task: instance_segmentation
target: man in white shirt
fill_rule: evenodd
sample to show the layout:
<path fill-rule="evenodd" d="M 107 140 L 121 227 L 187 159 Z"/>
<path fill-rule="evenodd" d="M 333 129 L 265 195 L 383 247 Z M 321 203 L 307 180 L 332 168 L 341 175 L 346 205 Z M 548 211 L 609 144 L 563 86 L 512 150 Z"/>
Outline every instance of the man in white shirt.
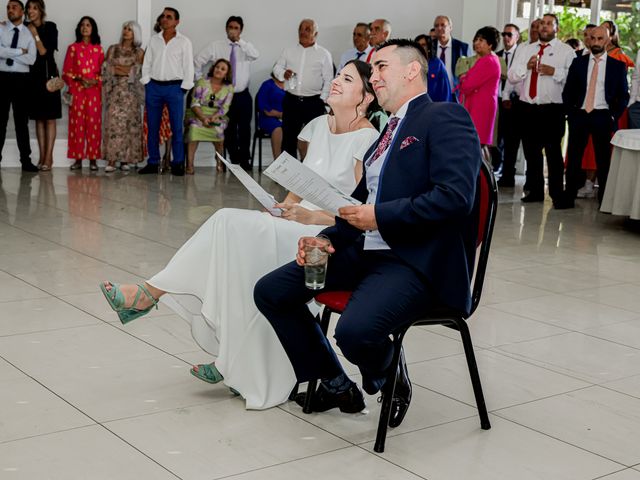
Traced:
<path fill-rule="evenodd" d="M 365 61 L 370 64 L 371 58 L 377 46 L 381 45 L 389 39 L 391 35 L 391 23 L 385 19 L 377 19 L 370 23 L 370 27 L 369 45 L 371 49 L 366 57 Z"/>
<path fill-rule="evenodd" d="M 598 198 L 601 203 L 606 185 L 610 162 L 610 139 L 617 126 L 617 122 L 627 106 L 629 99 L 626 65 L 622 62 L 607 56 L 606 47 L 609 41 L 609 30 L 604 26 L 591 28 L 589 41 L 591 53 L 577 58 L 570 67 L 562 96 L 568 113 L 569 133 L 569 141 L 567 153 L 567 163 L 565 197 L 561 204 L 557 204 L 555 208 L 572 208 L 578 189 L 584 182 L 585 174 L 582 168 L 582 159 L 590 135 L 593 142 L 599 185 Z"/>
<path fill-rule="evenodd" d="M 344 66 L 348 62 L 352 60 L 359 60 L 366 61 L 374 47 L 369 44 L 370 32 L 370 28 L 368 24 L 363 22 L 358 22 L 354 28 L 352 38 L 354 47 L 346 51 L 342 56 L 337 71 L 339 72 Z"/>
<path fill-rule="evenodd" d="M 518 117 L 519 105 L 519 89 L 516 90 L 516 86 L 508 82 L 505 74 L 501 81 L 501 90 L 499 108 L 498 144 L 502 149 L 502 171 L 498 184 L 503 187 L 513 187 L 515 183 L 515 164 L 518 150 L 521 139 L 520 125 L 521 121 Z M 504 58 L 508 73 L 520 44 L 520 31 L 516 24 L 506 24 L 501 34 L 503 39 L 504 50 L 498 51 L 497 55 Z"/>
<path fill-rule="evenodd" d="M 547 161 L 549 194 L 555 203 L 561 203 L 563 196 L 563 173 L 564 167 L 561 144 L 565 129 L 565 111 L 562 102 L 562 92 L 569 67 L 576 57 L 573 48 L 557 39 L 558 23 L 557 16 L 546 13 L 540 21 L 539 40 L 532 44 L 520 46 L 508 74 L 509 82 L 516 84 L 523 81 L 520 98 L 522 110 L 522 139 L 525 156 L 527 162 L 526 183 L 529 193 L 522 198 L 523 202 L 543 202 L 544 196 L 543 150 Z"/>
<path fill-rule="evenodd" d="M 35 41 L 29 30 L 23 25 L 24 13 L 24 6 L 20 0 L 9 0 L 7 7 L 8 22 L 0 25 L 0 160 L 5 141 L 10 107 L 13 108 L 14 123 L 22 170 L 28 172 L 37 172 L 38 168 L 31 163 L 30 157 L 31 153 L 28 124 L 28 99 L 30 94 L 29 89 L 29 66 L 34 64 L 36 57 L 36 50 Z"/>
<path fill-rule="evenodd" d="M 459 58 L 468 56 L 469 45 L 451 36 L 452 28 L 452 23 L 450 18 L 445 15 L 439 15 L 434 20 L 434 24 L 435 34 L 438 41 L 436 52 L 437 57 L 444 63 L 447 73 L 452 91 L 457 85 L 458 79 L 455 75 L 455 67 Z"/>
<path fill-rule="evenodd" d="M 143 62 L 141 82 L 145 85 L 145 103 L 147 111 L 148 131 L 148 148 L 149 156 L 147 165 L 138 172 L 142 174 L 158 173 L 160 156 L 159 143 L 159 132 L 163 107 L 166 103 L 168 108 L 172 133 L 172 145 L 173 159 L 171 165 L 171 174 L 178 176 L 184 175 L 184 151 L 183 134 L 184 112 L 184 94 L 194 86 L 194 76 L 193 53 L 191 41 L 176 30 L 180 20 L 179 11 L 171 7 L 166 7 L 160 18 L 161 32 L 151 37 Z"/>
<path fill-rule="evenodd" d="M 242 16 L 230 16 L 225 24 L 227 39 L 210 42 L 194 59 L 196 78 L 200 78 L 206 73 L 203 69 L 209 62 L 213 62 L 220 58 L 228 59 L 231 65 L 234 89 L 234 93 L 228 114 L 229 122 L 224 134 L 224 142 L 232 163 L 239 164 L 246 169 L 250 169 L 251 122 L 253 113 L 253 102 L 249 90 L 250 71 L 251 63 L 258 59 L 260 52 L 250 43 L 240 37 L 244 26 Z"/>
<path fill-rule="evenodd" d="M 331 82 L 333 78 L 333 65 L 331 55 L 328 50 L 316 44 L 318 29 L 316 22 L 312 19 L 303 19 L 299 25 L 298 34 L 299 43 L 294 46 L 285 48 L 274 66 L 273 71 L 274 76 L 285 83 L 285 97 L 283 101 L 283 150 L 288 152 L 291 156 L 297 157 L 297 137 L 304 126 L 310 121 L 326 112 L 325 101 L 328 96 Z"/>

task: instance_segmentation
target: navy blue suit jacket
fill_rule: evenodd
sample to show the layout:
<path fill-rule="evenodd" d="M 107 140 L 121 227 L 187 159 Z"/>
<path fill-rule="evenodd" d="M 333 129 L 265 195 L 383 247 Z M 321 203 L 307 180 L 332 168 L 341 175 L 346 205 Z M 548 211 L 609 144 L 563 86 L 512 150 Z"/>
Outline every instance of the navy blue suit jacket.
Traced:
<path fill-rule="evenodd" d="M 458 104 L 433 102 L 426 94 L 411 101 L 405 117 L 399 125 L 382 170 L 375 207 L 376 219 L 381 236 L 397 256 L 421 275 L 441 302 L 462 312 L 468 312 L 470 308 L 470 284 L 476 251 L 477 221 L 473 205 L 477 205 L 476 188 L 481 159 L 480 145 L 476 131 L 467 111 Z M 324 231 L 337 249 L 356 241 L 364 233 L 337 217 L 336 224 Z M 365 204 L 368 194 L 365 171 L 362 179 L 352 196 Z M 403 140 L 414 136 L 416 141 L 402 148 Z M 368 158 L 375 149 L 383 133 L 364 158 Z"/>
<path fill-rule="evenodd" d="M 629 94 L 627 76 L 627 70 L 624 63 L 611 57 L 607 57 L 606 61 L 605 80 L 605 99 L 609 106 L 610 113 L 614 120 L 619 119 L 627 106 L 629 99 Z M 573 111 L 581 109 L 584 102 L 587 90 L 588 74 L 588 69 L 591 55 L 584 55 L 574 60 L 569 69 L 564 89 L 562 95 L 564 104 L 570 115 Z"/>

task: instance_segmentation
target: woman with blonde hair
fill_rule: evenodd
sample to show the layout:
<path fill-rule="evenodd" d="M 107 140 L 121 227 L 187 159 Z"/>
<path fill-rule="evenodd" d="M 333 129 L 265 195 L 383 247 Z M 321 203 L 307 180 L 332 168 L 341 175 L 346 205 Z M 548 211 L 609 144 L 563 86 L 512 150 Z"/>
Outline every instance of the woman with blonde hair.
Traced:
<path fill-rule="evenodd" d="M 144 54 L 141 48 L 141 29 L 138 23 L 134 21 L 128 21 L 123 24 L 120 42 L 109 47 L 102 70 L 103 82 L 103 96 L 106 109 L 103 137 L 103 156 L 109 162 L 104 172 L 112 172 L 116 170 L 115 162 L 119 159 L 121 169 L 128 170 L 130 163 L 134 164 L 142 160 L 143 151 L 142 138 L 142 107 L 144 103 L 144 87 L 140 82 L 141 70 Z"/>

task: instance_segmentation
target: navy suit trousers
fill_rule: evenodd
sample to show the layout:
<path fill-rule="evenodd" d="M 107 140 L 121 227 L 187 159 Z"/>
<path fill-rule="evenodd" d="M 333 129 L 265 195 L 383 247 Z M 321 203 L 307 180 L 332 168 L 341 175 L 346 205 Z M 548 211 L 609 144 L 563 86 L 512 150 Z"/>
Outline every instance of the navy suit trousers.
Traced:
<path fill-rule="evenodd" d="M 393 347 L 389 335 L 423 315 L 434 304 L 431 290 L 418 273 L 389 250 L 377 251 L 363 251 L 362 240 L 338 251 L 330 258 L 325 287 L 327 291 L 352 290 L 353 294 L 335 329 L 335 339 L 344 356 L 352 363 L 358 366 L 363 377 L 363 388 L 370 394 L 377 392 L 384 383 L 387 369 L 392 361 Z M 313 378 L 330 379 L 340 374 L 343 370 L 329 341 L 322 333 L 318 323 L 305 304 L 320 292 L 306 289 L 304 282 L 304 268 L 292 262 L 261 278 L 255 286 L 254 297 L 257 306 L 274 328 L 292 364 L 299 382 L 303 382 Z"/>

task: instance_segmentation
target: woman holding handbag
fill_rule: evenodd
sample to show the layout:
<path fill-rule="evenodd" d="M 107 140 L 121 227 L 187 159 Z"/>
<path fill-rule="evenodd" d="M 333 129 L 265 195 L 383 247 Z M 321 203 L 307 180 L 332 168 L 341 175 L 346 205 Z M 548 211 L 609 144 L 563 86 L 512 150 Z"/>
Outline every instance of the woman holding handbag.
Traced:
<path fill-rule="evenodd" d="M 45 4 L 43 0 L 28 0 L 26 6 L 27 26 L 35 39 L 37 51 L 36 61 L 30 68 L 32 85 L 29 103 L 29 115 L 36 123 L 36 132 L 39 149 L 39 159 L 38 166 L 41 171 L 50 171 L 53 163 L 53 150 L 56 137 L 56 120 L 61 118 L 61 98 L 60 89 L 65 85 L 61 79 L 55 62 L 54 53 L 58 48 L 58 32 L 55 22 L 45 21 L 46 15 Z"/>

